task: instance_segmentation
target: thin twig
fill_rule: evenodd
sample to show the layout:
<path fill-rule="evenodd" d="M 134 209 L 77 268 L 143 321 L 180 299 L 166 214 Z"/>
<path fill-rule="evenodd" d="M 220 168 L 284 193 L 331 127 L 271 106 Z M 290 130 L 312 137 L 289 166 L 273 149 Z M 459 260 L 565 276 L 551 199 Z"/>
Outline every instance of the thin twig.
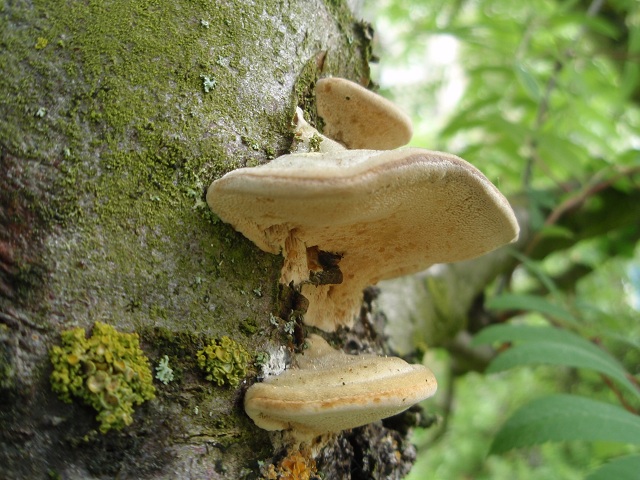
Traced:
<path fill-rule="evenodd" d="M 640 414 L 640 412 L 630 404 L 627 401 L 622 394 L 617 386 L 610 378 L 603 374 L 599 374 L 604 382 L 609 388 L 616 396 L 621 405 L 628 411 L 636 415 Z"/>
<path fill-rule="evenodd" d="M 591 197 L 610 187 L 620 179 L 640 173 L 640 166 L 636 166 L 622 169 L 608 179 L 596 182 L 589 185 L 584 189 L 555 207 L 547 217 L 544 224 L 545 227 L 555 225 L 565 214 L 578 208 L 586 202 Z M 523 252 L 524 255 L 529 256 L 541 240 L 544 234 L 544 228 L 536 233 Z"/>
<path fill-rule="evenodd" d="M 438 429 L 421 447 L 427 447 L 436 444 L 444 435 L 447 432 L 450 418 L 453 410 L 453 404 L 455 393 L 455 376 L 454 372 L 453 359 L 450 359 L 447 382 L 447 386 L 444 397 L 444 405 L 442 419 Z"/>

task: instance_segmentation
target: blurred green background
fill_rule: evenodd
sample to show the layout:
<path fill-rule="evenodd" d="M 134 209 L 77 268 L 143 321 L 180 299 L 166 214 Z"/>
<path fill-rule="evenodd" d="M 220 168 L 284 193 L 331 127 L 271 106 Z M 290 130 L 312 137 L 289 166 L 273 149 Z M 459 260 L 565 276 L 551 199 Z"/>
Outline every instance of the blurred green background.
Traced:
<path fill-rule="evenodd" d="M 636 431 L 640 402 L 640 154 L 640 3 L 636 0 L 599 1 L 421 0 L 364 0 L 364 16 L 375 28 L 373 77 L 381 93 L 403 107 L 416 123 L 413 145 L 457 154 L 481 169 L 513 203 L 526 205 L 532 236 L 521 250 L 514 268 L 485 289 L 484 307 L 491 324 L 544 326 L 562 330 L 597 347 L 604 357 L 592 361 L 608 362 L 628 379 L 631 389 L 614 380 L 588 361 L 578 369 L 570 351 L 552 366 L 523 351 L 519 364 L 500 373 L 455 371 L 451 352 L 444 348 L 429 348 L 425 361 L 438 373 L 440 388 L 437 397 L 423 405 L 439 419 L 434 427 L 415 431 L 418 459 L 409 479 L 583 479 L 640 479 L 640 439 L 631 442 L 625 435 Z M 605 421 L 606 428 L 586 425 L 557 432 L 535 428 L 545 412 L 534 410 L 533 420 L 505 436 L 508 451 L 489 455 L 492 441 L 515 412 L 535 399 L 560 393 L 594 400 L 614 407 L 623 415 L 620 422 Z M 505 350 L 527 343 L 494 341 L 492 346 Z M 615 472 L 597 469 L 625 456 Z"/>

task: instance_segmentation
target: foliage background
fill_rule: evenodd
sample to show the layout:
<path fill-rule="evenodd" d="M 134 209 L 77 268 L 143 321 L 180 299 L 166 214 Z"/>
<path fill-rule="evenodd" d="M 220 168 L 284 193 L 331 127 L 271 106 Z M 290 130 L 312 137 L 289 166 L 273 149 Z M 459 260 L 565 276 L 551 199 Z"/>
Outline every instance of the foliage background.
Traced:
<path fill-rule="evenodd" d="M 503 0 L 445 1 L 388 0 L 364 3 L 366 14 L 376 30 L 380 63 L 372 72 L 383 93 L 405 107 L 416 123 L 415 146 L 456 153 L 480 168 L 517 205 L 526 208 L 533 233 L 516 257 L 515 266 L 484 291 L 480 311 L 469 312 L 465 329 L 475 335 L 479 316 L 483 319 L 482 327 L 496 323 L 551 325 L 585 338 L 609 353 L 637 390 L 630 392 L 588 368 L 575 369 L 568 354 L 562 364 L 518 368 L 497 374 L 487 374 L 481 364 L 459 371 L 456 354 L 427 332 L 414 332 L 414 346 L 429 345 L 427 360 L 441 378 L 439 396 L 425 406 L 440 417 L 438 428 L 415 432 L 422 455 L 409 478 L 464 479 L 505 479 L 582 478 L 608 460 L 640 452 L 636 443 L 591 441 L 588 434 L 581 440 L 559 443 L 545 443 L 544 433 L 535 446 L 487 457 L 493 436 L 518 408 L 546 394 L 564 392 L 602 401 L 638 415 L 640 407 L 637 391 L 640 368 L 640 249 L 637 244 L 640 233 L 640 6 L 637 1 L 551 1 L 511 2 Z M 522 363 L 539 365 L 534 358 L 525 358 Z"/>

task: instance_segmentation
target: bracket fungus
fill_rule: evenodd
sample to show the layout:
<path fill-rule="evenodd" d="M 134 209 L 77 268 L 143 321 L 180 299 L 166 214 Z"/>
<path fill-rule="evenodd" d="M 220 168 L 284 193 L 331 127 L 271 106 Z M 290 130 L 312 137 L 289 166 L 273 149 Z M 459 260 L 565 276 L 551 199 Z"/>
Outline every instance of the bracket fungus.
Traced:
<path fill-rule="evenodd" d="M 399 413 L 434 394 L 437 388 L 437 382 L 432 372 L 424 365 L 412 365 L 397 357 L 385 357 L 372 354 L 350 355 L 334 349 L 319 335 L 311 335 L 307 340 L 308 348 L 296 357 L 298 368 L 293 368 L 250 387 L 246 394 L 244 403 L 247 414 L 260 427 L 267 430 L 289 430 L 296 439 L 305 440 L 323 434 L 361 426 Z"/>
<path fill-rule="evenodd" d="M 265 251 L 285 256 L 280 282 L 287 285 L 293 283 L 310 302 L 303 321 L 326 331 L 332 331 L 342 325 L 350 327 L 361 303 L 363 289 L 381 280 L 421 271 L 436 263 L 460 261 L 484 254 L 516 239 L 518 234 L 518 225 L 509 203 L 489 180 L 476 168 L 454 155 L 414 148 L 389 151 L 353 150 L 283 155 L 262 166 L 235 170 L 212 183 L 206 198 L 213 211 Z"/>
<path fill-rule="evenodd" d="M 351 81 L 342 78 L 328 77 L 317 81 L 315 88 L 317 112 L 324 122 L 323 134 L 328 137 L 341 143 L 349 149 L 362 149 L 389 150 L 406 145 L 411 139 L 413 132 L 411 119 L 395 105 L 385 98 Z"/>

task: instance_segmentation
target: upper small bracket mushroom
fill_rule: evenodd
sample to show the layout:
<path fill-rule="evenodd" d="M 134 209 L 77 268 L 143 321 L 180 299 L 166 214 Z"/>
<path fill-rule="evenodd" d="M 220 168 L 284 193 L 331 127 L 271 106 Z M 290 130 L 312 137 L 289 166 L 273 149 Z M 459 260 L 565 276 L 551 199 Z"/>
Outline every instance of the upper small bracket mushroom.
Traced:
<path fill-rule="evenodd" d="M 330 77 L 316 81 L 316 102 L 317 112 L 324 122 L 323 134 L 330 138 L 339 142 L 349 149 L 364 149 L 389 150 L 406 145 L 412 137 L 413 129 L 411 120 L 401 109 L 385 98 L 351 81 L 342 78 Z"/>

